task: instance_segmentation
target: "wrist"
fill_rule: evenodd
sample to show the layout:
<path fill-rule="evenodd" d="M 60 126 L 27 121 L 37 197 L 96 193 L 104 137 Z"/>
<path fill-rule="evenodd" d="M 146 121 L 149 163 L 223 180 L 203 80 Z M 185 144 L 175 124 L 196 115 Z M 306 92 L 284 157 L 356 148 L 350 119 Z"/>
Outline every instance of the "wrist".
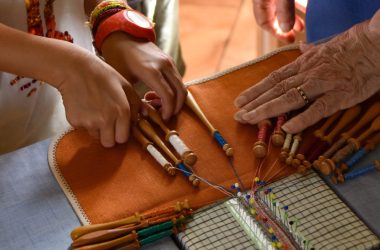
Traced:
<path fill-rule="evenodd" d="M 112 33 L 119 32 L 123 32 L 133 37 L 147 41 L 154 42 L 156 37 L 154 32 L 153 25 L 147 18 L 140 13 L 136 11 L 130 10 L 122 10 L 104 20 L 98 27 L 94 38 L 95 42 L 94 43 L 97 50 L 102 54 L 102 46 L 104 42 Z"/>

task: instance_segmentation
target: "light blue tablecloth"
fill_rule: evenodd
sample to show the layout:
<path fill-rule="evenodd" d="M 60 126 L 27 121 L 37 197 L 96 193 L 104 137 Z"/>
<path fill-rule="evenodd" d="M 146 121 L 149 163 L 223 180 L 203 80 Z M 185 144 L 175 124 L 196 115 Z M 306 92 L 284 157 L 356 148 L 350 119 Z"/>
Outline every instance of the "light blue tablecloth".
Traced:
<path fill-rule="evenodd" d="M 67 249 L 70 243 L 69 233 L 75 227 L 79 225 L 79 221 L 75 215 L 64 195 L 49 169 L 47 159 L 47 151 L 50 140 L 46 140 L 11 153 L 0 156 L 0 250 L 18 250 L 23 249 L 54 250 Z M 338 192 L 372 228 L 380 236 L 380 171 L 378 171 L 336 187 Z M 167 250 L 178 249 L 170 237 L 145 248 L 146 249 L 163 249 Z M 360 165 L 373 161 L 375 158 L 380 159 L 380 148 L 370 154 Z"/>

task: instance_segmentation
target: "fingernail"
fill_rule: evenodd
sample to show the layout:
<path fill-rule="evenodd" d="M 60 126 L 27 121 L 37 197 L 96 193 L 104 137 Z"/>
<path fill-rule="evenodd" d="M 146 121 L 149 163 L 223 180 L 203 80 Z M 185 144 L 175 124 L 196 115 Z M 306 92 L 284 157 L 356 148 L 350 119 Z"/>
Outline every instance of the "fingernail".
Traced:
<path fill-rule="evenodd" d="M 248 112 L 245 110 L 241 110 L 237 112 L 234 114 L 234 119 L 237 121 L 243 121 L 243 120 L 242 116 Z"/>
<path fill-rule="evenodd" d="M 239 96 L 235 101 L 235 105 L 238 109 L 239 108 L 245 104 L 246 104 L 247 100 L 247 97 L 245 96 Z"/>
<path fill-rule="evenodd" d="M 289 32 L 292 28 L 290 24 L 288 23 L 280 23 L 279 25 L 282 31 L 285 33 Z"/>
<path fill-rule="evenodd" d="M 244 121 L 251 123 L 256 123 L 256 118 L 255 120 L 256 112 L 251 112 L 244 114 L 242 117 Z"/>

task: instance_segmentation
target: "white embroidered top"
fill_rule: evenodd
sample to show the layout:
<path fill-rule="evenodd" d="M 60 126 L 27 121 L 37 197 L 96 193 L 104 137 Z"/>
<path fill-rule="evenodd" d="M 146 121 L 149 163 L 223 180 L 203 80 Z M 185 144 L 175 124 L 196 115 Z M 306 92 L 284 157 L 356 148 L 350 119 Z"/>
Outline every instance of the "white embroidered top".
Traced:
<path fill-rule="evenodd" d="M 32 79 L 24 78 L 12 82 L 17 76 L 0 71 L 0 154 L 14 150 L 21 147 L 52 136 L 64 130 L 68 126 L 61 97 L 58 91 L 49 85 Z M 89 29 L 85 24 L 86 19 L 83 8 L 83 1 L 77 0 L 57 0 L 54 4 L 54 13 L 56 17 L 57 30 L 62 31 L 68 31 L 74 39 L 74 43 L 89 50 L 93 50 L 91 34 Z M 21 30 L 27 31 L 26 10 L 24 0 L 0 0 L 0 22 L 11 27 Z M 42 18 L 45 0 L 40 0 L 40 11 Z M 33 60 L 32 57 L 27 60 Z"/>

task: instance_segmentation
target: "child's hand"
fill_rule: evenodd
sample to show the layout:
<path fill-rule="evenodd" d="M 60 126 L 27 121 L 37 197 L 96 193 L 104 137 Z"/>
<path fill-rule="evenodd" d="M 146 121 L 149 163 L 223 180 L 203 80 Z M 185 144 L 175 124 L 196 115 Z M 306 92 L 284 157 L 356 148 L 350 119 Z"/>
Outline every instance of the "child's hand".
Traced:
<path fill-rule="evenodd" d="M 91 135 L 95 137 L 99 137 L 103 146 L 107 147 L 111 147 L 116 143 L 123 143 L 127 141 L 129 135 L 130 125 L 130 120 L 136 120 L 141 105 L 141 101 L 129 82 L 110 66 L 95 56 L 89 53 L 85 56 L 79 56 L 68 65 L 66 77 L 62 83 L 57 86 L 62 95 L 68 121 L 73 127 L 82 127 L 88 130 Z"/>
<path fill-rule="evenodd" d="M 172 59 L 164 53 L 153 43 L 140 40 L 134 38 L 125 33 L 117 32 L 110 35 L 104 42 L 101 49 L 105 60 L 127 79 L 132 82 L 138 80 L 144 83 L 158 94 L 162 101 L 162 117 L 166 120 L 170 118 L 173 114 L 177 114 L 180 110 L 185 100 L 187 92 L 183 84 L 180 76 Z"/>

